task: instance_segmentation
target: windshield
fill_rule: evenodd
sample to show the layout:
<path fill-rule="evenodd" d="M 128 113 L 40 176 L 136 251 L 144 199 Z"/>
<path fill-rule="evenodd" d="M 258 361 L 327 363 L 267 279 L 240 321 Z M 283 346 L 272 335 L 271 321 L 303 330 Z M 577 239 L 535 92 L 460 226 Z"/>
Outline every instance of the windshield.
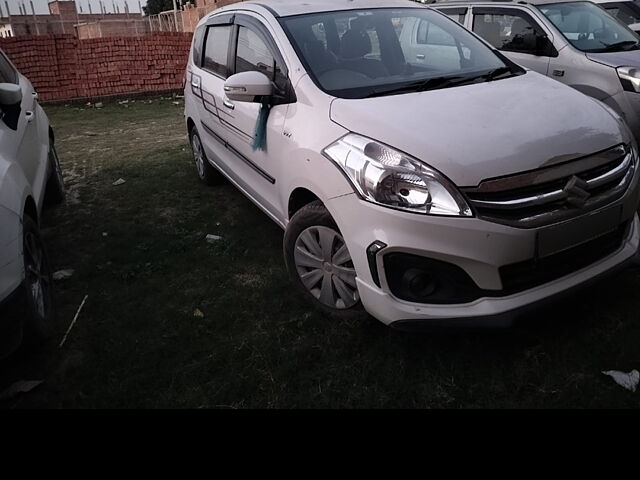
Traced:
<path fill-rule="evenodd" d="M 640 23 L 640 6 L 631 1 L 626 2 L 606 3 L 600 5 L 610 14 L 615 17 L 627 25 L 638 23 Z"/>
<path fill-rule="evenodd" d="M 612 52 L 638 49 L 639 38 L 630 30 L 615 19 L 601 8 L 590 2 L 573 2 L 569 3 L 548 4 L 538 6 L 539 10 L 553 23 L 574 47 L 585 52 Z"/>
<path fill-rule="evenodd" d="M 398 9 L 370 9 L 328 12 L 281 18 L 282 25 L 308 72 L 319 87 L 329 94 L 344 98 L 362 98 L 449 87 L 469 83 L 495 80 L 523 73 L 521 69 L 492 50 L 454 21 L 439 13 L 425 8 L 402 8 Z"/>

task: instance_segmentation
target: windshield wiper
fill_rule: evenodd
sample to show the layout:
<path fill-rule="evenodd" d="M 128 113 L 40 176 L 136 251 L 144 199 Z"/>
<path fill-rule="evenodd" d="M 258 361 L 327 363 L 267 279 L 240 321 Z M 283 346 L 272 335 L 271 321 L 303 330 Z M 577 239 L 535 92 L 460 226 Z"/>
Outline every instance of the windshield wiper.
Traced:
<path fill-rule="evenodd" d="M 502 78 L 507 78 L 516 74 L 508 67 L 501 67 L 489 71 L 483 74 L 467 78 L 466 81 L 474 81 L 480 79 L 488 81 L 495 80 Z"/>
<path fill-rule="evenodd" d="M 417 92 L 436 89 L 445 88 L 472 83 L 478 80 L 490 81 L 515 75 L 509 67 L 500 67 L 484 73 L 480 75 L 468 76 L 456 75 L 458 76 L 449 76 L 435 77 L 407 84 L 397 87 L 386 89 L 375 89 L 364 98 L 370 98 L 398 94 L 402 93 Z"/>
<path fill-rule="evenodd" d="M 605 44 L 602 42 L 605 47 L 597 51 L 601 52 L 625 51 L 636 50 L 640 44 L 640 42 L 633 40 L 628 40 L 626 41 L 622 41 L 611 44 Z"/>
<path fill-rule="evenodd" d="M 375 89 L 364 98 L 370 98 L 409 92 L 418 92 L 438 88 L 442 88 L 458 81 L 466 77 L 458 76 L 443 76 L 441 77 L 434 77 L 424 80 L 413 82 L 397 87 L 385 89 Z"/>

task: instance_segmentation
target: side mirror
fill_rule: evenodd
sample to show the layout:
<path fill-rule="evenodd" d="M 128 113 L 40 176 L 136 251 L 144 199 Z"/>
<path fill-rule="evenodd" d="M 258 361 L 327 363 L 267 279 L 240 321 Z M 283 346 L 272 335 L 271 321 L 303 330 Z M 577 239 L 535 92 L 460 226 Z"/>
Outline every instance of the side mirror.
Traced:
<path fill-rule="evenodd" d="M 233 75 L 226 80 L 224 86 L 224 90 L 227 96 L 230 100 L 244 102 L 254 102 L 258 103 L 261 101 L 260 97 L 269 96 L 273 95 L 273 87 L 272 83 L 267 76 L 260 72 L 254 71 L 243 72 Z"/>
<path fill-rule="evenodd" d="M 10 129 L 17 130 L 21 110 L 22 90 L 20 86 L 12 83 L 0 83 L 0 118 Z"/>
<path fill-rule="evenodd" d="M 22 90 L 20 86 L 15 84 L 9 83 L 0 83 L 0 107 L 9 107 L 21 104 L 22 98 Z"/>

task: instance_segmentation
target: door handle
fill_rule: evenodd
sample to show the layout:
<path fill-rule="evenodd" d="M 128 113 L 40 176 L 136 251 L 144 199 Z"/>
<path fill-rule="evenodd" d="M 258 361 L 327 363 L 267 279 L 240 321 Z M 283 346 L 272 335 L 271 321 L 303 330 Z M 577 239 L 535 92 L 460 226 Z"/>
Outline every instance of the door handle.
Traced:
<path fill-rule="evenodd" d="M 25 114 L 28 123 L 29 123 L 33 120 L 34 116 L 34 115 L 33 111 L 26 111 Z"/>
<path fill-rule="evenodd" d="M 423 54 L 418 54 L 417 53 L 416 58 L 421 60 L 425 59 L 425 55 Z"/>
<path fill-rule="evenodd" d="M 555 69 L 552 71 L 552 75 L 560 77 L 564 76 L 565 72 L 564 70 L 559 69 Z"/>
<path fill-rule="evenodd" d="M 38 99 L 38 93 L 35 91 L 33 91 L 32 94 L 33 99 Z"/>
<path fill-rule="evenodd" d="M 235 109 L 235 105 L 229 101 L 225 99 L 223 101 L 224 106 L 232 110 Z"/>

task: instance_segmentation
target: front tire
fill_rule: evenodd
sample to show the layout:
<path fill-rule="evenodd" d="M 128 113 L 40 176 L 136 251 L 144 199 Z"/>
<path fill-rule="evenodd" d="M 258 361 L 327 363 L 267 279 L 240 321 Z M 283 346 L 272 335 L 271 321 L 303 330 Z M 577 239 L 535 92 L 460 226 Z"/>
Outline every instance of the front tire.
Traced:
<path fill-rule="evenodd" d="M 364 319 L 367 315 L 361 303 L 356 282 L 356 272 L 344 239 L 334 220 L 320 200 L 309 204 L 299 210 L 291 219 L 285 233 L 283 246 L 286 268 L 293 283 L 306 299 L 318 309 L 332 317 L 344 319 Z"/>
<path fill-rule="evenodd" d="M 41 238 L 39 228 L 35 221 L 26 215 L 23 221 L 23 254 L 25 273 L 23 288 L 26 297 L 25 336 L 28 342 L 38 344 L 49 338 L 53 329 L 55 310 L 53 298 L 53 278 L 45 248 Z"/>
<path fill-rule="evenodd" d="M 197 173 L 201 181 L 208 185 L 215 185 L 223 183 L 224 179 L 223 175 L 213 167 L 207 158 L 199 133 L 196 127 L 193 126 L 190 133 L 190 142 L 191 146 Z"/>

